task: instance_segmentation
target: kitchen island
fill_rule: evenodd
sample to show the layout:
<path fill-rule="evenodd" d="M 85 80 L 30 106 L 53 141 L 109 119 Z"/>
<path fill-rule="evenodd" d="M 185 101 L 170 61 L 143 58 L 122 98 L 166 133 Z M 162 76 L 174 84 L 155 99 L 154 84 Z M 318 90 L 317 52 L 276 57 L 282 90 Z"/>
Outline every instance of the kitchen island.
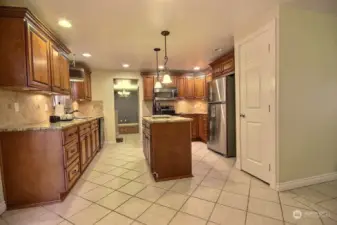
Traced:
<path fill-rule="evenodd" d="M 160 181 L 192 177 L 192 166 L 191 143 L 191 123 L 193 119 L 175 116 L 168 116 L 164 117 L 143 117 L 143 149 L 145 157 L 149 165 L 150 169 L 155 181 Z"/>

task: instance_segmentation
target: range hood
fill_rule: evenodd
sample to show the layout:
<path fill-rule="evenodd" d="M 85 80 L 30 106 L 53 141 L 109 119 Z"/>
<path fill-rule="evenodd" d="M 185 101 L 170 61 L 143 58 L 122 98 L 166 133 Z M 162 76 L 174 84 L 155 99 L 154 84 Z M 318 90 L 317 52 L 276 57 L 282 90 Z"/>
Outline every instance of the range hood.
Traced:
<path fill-rule="evenodd" d="M 70 81 L 75 82 L 84 82 L 85 75 L 85 71 L 84 68 L 74 67 L 70 67 L 69 69 L 70 77 Z"/>

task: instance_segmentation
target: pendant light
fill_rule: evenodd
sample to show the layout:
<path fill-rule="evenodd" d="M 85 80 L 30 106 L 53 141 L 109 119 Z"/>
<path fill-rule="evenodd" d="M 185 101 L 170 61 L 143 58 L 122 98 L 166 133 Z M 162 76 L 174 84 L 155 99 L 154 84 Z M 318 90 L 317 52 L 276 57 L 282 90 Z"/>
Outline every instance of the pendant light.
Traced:
<path fill-rule="evenodd" d="M 162 83 L 165 84 L 166 84 L 172 83 L 171 76 L 170 78 L 169 72 L 167 66 L 168 59 L 167 54 L 167 45 L 166 40 L 167 36 L 171 33 L 168 31 L 163 31 L 160 33 L 164 36 L 165 44 L 165 49 L 164 66 L 164 74 Z"/>
<path fill-rule="evenodd" d="M 156 81 L 154 88 L 162 88 L 162 85 L 159 80 L 159 76 L 158 65 L 158 51 L 160 51 L 160 48 L 155 48 L 154 50 L 156 53 L 156 74 L 157 72 Z"/>

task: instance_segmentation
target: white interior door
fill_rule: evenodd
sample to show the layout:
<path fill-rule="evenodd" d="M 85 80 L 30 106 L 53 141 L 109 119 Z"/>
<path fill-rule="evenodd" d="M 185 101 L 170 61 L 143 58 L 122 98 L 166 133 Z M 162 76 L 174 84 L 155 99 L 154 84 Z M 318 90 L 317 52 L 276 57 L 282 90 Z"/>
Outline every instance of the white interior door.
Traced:
<path fill-rule="evenodd" d="M 266 29 L 239 45 L 240 93 L 240 125 L 241 147 L 241 169 L 257 177 L 266 182 L 271 183 L 271 151 L 275 151 L 275 147 L 273 143 L 275 128 L 273 121 L 272 110 L 272 104 L 274 103 L 272 90 L 275 90 L 272 86 L 275 79 L 275 72 L 273 69 L 273 60 L 275 60 L 270 48 L 274 48 L 275 38 L 273 29 Z"/>

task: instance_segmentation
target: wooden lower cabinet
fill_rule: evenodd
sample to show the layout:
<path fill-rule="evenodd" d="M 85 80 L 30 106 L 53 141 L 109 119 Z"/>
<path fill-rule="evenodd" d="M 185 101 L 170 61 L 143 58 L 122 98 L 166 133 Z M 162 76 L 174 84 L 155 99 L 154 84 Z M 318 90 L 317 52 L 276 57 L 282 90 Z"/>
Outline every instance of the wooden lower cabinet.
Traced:
<path fill-rule="evenodd" d="M 192 165 L 191 144 L 190 135 L 191 137 L 190 121 L 179 122 L 175 123 L 154 123 L 150 124 L 146 119 L 143 119 L 143 147 L 144 155 L 148 163 L 155 181 L 160 181 L 192 177 Z"/>
<path fill-rule="evenodd" d="M 0 145 L 2 178 L 4 190 L 4 196 L 8 209 L 12 209 L 40 205 L 63 200 L 92 160 L 99 149 L 99 138 L 98 121 L 92 121 L 79 125 L 75 125 L 66 129 L 54 130 L 56 129 L 0 132 Z"/>
<path fill-rule="evenodd" d="M 179 116 L 193 119 L 191 126 L 192 140 L 200 140 L 206 143 L 208 139 L 208 115 L 206 114 L 183 114 Z"/>

